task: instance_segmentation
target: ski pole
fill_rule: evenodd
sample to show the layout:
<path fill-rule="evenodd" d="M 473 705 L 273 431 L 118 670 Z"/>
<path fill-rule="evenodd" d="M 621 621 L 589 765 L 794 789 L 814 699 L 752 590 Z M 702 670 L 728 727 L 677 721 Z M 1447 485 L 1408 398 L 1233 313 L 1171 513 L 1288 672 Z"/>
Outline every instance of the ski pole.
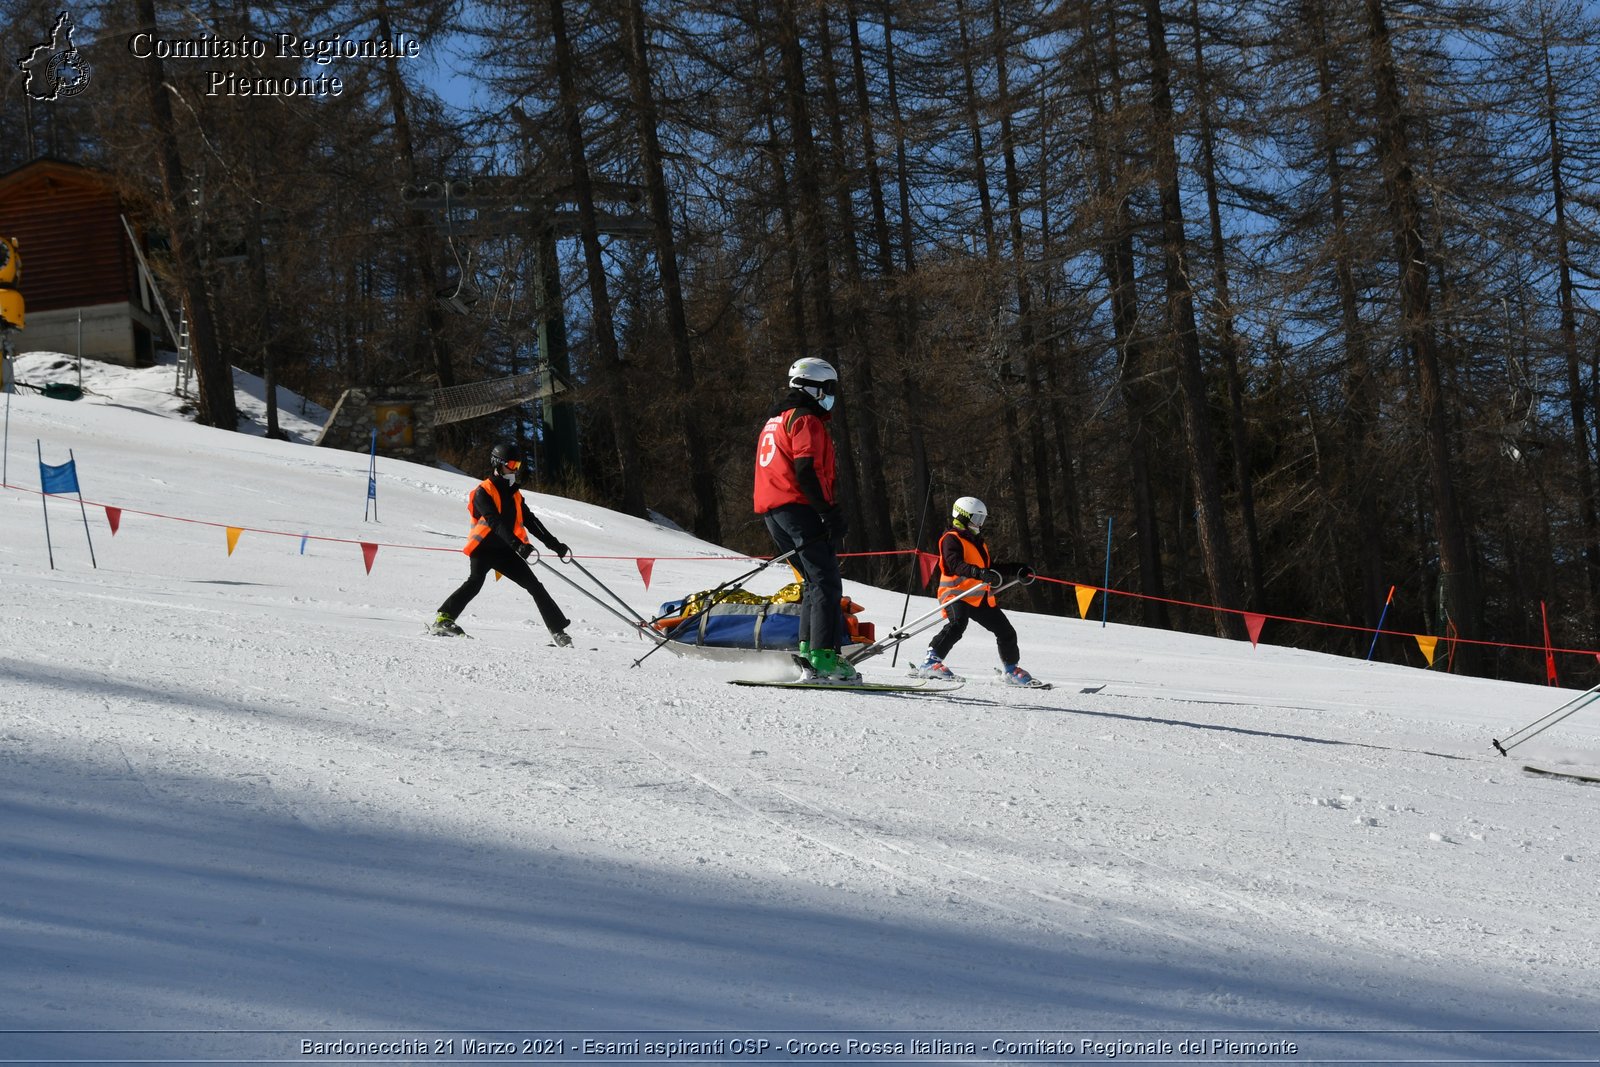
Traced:
<path fill-rule="evenodd" d="M 1507 755 L 1510 749 L 1533 737 L 1578 711 L 1600 699 L 1600 685 L 1597 685 L 1536 720 L 1510 733 L 1505 741 L 1492 739 L 1493 746 L 1503 756 Z M 1525 735 L 1517 738 L 1518 733 Z"/>
<path fill-rule="evenodd" d="M 768 567 L 787 560 L 820 539 L 813 539 L 797 547 L 763 562 L 759 566 L 744 574 L 719 585 L 708 594 L 710 598 L 696 614 L 703 614 L 719 603 L 745 582 Z M 668 642 L 671 638 L 662 638 L 657 645 L 632 663 L 631 667 L 638 667 L 643 661 Z M 655 633 L 654 625 L 668 616 L 662 615 L 643 624 Z"/>
<path fill-rule="evenodd" d="M 559 557 L 563 563 L 573 565 L 600 589 L 614 600 L 625 610 L 637 620 L 637 625 L 648 626 L 647 621 L 630 605 L 595 576 L 569 553 L 566 557 Z"/>
<path fill-rule="evenodd" d="M 1385 619 L 1396 588 L 1392 585 L 1384 604 L 1372 641 L 1367 658 L 1370 663 L 1372 659 L 1378 638 L 1382 631 Z"/>
<path fill-rule="evenodd" d="M 536 556 L 535 562 L 546 569 L 628 625 L 643 632 L 649 632 L 651 636 L 660 639 L 657 635 L 641 622 L 629 618 L 570 578 L 549 564 L 540 556 Z"/>
<path fill-rule="evenodd" d="M 896 647 L 904 641 L 929 628 L 939 621 L 938 616 L 947 608 L 947 601 L 940 601 L 935 608 L 903 625 L 855 654 L 847 656 L 851 663 L 858 663 Z M 977 589 L 987 589 L 990 595 L 997 595 L 1017 586 L 1031 584 L 1034 576 L 1032 570 L 1023 570 L 1014 578 L 997 586 L 980 585 L 949 599 L 962 599 L 973 594 Z"/>
<path fill-rule="evenodd" d="M 746 573 L 729 580 L 709 591 L 706 595 L 714 598 L 725 589 L 738 587 L 771 565 L 787 560 L 815 542 L 814 540 L 765 561 Z M 647 621 L 652 627 L 668 616 L 661 615 Z M 720 598 L 711 601 L 707 606 L 720 602 Z"/>
<path fill-rule="evenodd" d="M 932 478 L 930 474 L 926 487 L 924 503 L 919 516 L 919 525 L 913 553 L 912 573 L 909 580 L 902 611 L 900 626 L 904 626 L 908 612 L 911 595 L 915 587 L 915 581 L 921 574 L 921 551 L 922 537 L 925 530 L 928 505 L 931 500 Z M 897 665 L 898 646 L 891 662 L 891 666 Z"/>

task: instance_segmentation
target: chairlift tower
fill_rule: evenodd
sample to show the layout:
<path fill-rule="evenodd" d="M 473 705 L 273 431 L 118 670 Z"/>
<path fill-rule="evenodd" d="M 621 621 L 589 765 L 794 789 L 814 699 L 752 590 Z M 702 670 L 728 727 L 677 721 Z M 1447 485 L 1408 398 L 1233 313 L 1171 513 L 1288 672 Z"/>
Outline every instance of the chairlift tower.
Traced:
<path fill-rule="evenodd" d="M 399 194 L 406 207 L 431 212 L 442 235 L 449 238 L 521 237 L 532 244 L 538 277 L 534 281 L 538 357 L 556 380 L 571 382 L 557 242 L 581 232 L 573 181 L 523 175 L 493 175 L 405 184 Z M 632 239 L 650 239 L 650 221 L 636 209 L 644 200 L 644 188 L 629 182 L 593 181 L 597 227 L 601 234 Z M 556 481 L 579 468 L 577 421 L 570 403 L 552 398 L 543 437 L 545 470 Z M 459 284 L 451 293 L 434 294 L 458 311 L 467 311 L 476 298 L 466 299 Z"/>

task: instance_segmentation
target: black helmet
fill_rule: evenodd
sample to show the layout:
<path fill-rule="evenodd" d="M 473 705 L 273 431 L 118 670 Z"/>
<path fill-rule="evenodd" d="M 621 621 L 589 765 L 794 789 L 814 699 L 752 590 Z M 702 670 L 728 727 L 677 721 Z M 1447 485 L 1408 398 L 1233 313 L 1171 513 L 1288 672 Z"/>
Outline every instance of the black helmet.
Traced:
<path fill-rule="evenodd" d="M 523 460 L 522 452 L 519 446 L 513 442 L 503 441 L 494 446 L 490 455 L 492 472 L 496 474 L 504 474 L 509 477 L 514 477 L 520 471 Z"/>

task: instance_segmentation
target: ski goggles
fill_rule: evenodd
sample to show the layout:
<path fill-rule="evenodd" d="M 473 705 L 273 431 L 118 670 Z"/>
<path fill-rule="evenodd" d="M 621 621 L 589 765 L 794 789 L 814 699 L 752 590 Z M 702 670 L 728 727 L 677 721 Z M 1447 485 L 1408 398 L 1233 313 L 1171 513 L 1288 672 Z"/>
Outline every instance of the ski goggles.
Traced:
<path fill-rule="evenodd" d="M 818 390 L 822 395 L 832 396 L 836 394 L 837 382 L 833 380 L 822 381 L 802 380 L 795 383 L 798 385 Z"/>
<path fill-rule="evenodd" d="M 520 472 L 523 466 L 522 462 L 518 460 L 508 460 L 501 463 L 502 470 L 512 473 Z"/>

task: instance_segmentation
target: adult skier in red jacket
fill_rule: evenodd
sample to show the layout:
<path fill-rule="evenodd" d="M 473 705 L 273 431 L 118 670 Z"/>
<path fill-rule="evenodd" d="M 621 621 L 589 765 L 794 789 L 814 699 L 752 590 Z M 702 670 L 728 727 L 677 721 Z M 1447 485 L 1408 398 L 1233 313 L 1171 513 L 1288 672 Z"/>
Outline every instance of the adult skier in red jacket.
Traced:
<path fill-rule="evenodd" d="M 753 509 L 760 515 L 781 554 L 792 551 L 803 579 L 800 624 L 800 654 L 809 665 L 802 672 L 807 680 L 846 682 L 859 679 L 858 671 L 840 654 L 842 637 L 841 614 L 842 580 L 836 546 L 847 533 L 847 523 L 837 503 L 834 447 L 827 426 L 838 386 L 838 374 L 826 360 L 809 357 L 795 361 L 789 369 L 789 391 L 773 406 L 757 440 Z"/>

